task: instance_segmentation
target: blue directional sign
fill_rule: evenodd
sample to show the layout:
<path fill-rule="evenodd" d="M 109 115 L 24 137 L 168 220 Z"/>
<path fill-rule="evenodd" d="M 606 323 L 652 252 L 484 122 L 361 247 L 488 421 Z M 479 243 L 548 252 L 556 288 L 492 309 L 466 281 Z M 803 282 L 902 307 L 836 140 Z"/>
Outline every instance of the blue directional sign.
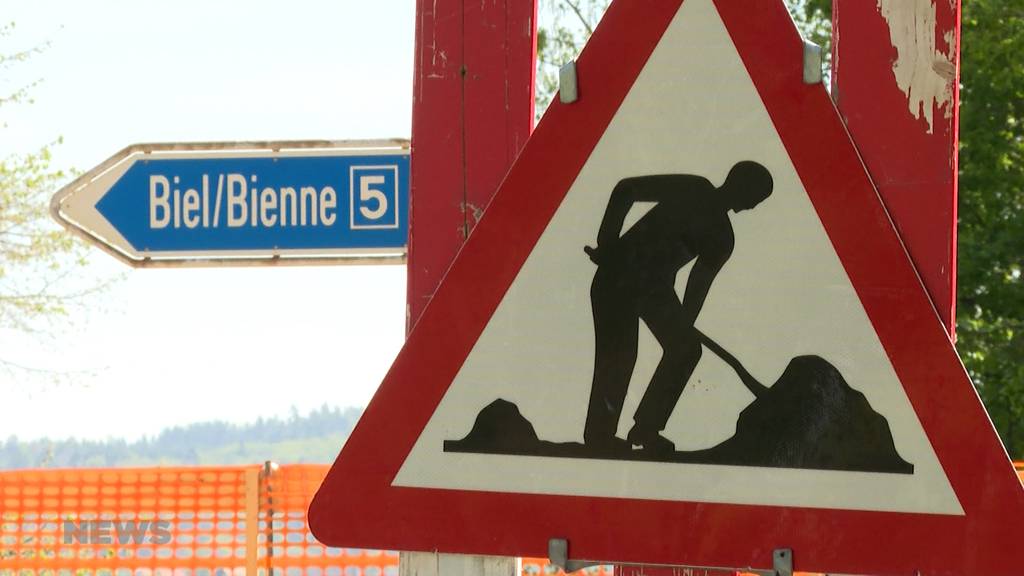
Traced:
<path fill-rule="evenodd" d="M 134 264 L 241 259 L 396 257 L 404 256 L 408 236 L 409 158 L 408 146 L 381 146 L 377 143 L 351 143 L 331 148 L 287 148 L 283 144 L 264 150 L 241 150 L 238 144 L 204 145 L 202 150 L 191 150 L 185 145 L 163 145 L 171 149 L 132 146 L 55 195 L 53 209 L 55 217 Z"/>

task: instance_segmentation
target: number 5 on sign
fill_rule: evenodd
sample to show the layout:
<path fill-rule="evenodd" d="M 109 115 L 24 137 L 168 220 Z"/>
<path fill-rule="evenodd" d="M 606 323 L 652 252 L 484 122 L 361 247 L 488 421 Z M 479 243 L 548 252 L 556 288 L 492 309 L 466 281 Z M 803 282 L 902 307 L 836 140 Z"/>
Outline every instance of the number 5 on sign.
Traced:
<path fill-rule="evenodd" d="M 353 230 L 362 229 L 378 229 L 399 228 L 398 178 L 399 170 L 397 165 L 383 165 L 381 166 L 354 166 L 350 168 L 350 225 Z"/>

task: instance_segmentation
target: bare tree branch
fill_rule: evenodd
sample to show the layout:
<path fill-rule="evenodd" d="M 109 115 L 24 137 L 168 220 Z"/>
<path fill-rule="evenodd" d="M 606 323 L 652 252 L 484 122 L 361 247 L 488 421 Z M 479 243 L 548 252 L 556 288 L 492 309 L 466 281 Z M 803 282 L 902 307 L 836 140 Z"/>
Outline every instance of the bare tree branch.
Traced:
<path fill-rule="evenodd" d="M 593 34 L 593 27 L 584 15 L 579 7 L 579 3 L 572 0 L 563 0 L 573 11 L 584 28 L 588 37 Z"/>

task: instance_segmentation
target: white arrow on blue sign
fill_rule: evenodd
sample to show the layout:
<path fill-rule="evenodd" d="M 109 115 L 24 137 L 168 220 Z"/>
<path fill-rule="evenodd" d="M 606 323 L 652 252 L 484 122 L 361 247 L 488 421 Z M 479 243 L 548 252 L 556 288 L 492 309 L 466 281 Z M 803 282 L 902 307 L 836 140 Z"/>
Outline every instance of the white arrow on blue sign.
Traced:
<path fill-rule="evenodd" d="M 408 234 L 409 176 L 409 146 L 405 140 L 376 141 L 155 144 L 130 146 L 60 190 L 52 199 L 51 212 L 56 220 L 133 266 L 160 265 L 196 265 L 332 262 L 401 261 L 405 257 Z"/>

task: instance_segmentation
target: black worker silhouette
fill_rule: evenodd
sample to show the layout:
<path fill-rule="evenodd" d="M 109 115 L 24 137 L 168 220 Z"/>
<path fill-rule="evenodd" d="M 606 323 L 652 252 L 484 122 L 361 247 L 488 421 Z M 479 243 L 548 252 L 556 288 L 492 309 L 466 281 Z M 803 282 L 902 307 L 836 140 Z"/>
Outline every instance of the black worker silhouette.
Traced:
<path fill-rule="evenodd" d="M 677 174 L 637 176 L 623 179 L 614 186 L 597 235 L 596 246 L 584 246 L 584 252 L 597 267 L 590 290 L 595 339 L 594 370 L 582 443 L 542 441 L 516 405 L 500 398 L 482 409 L 467 437 L 444 441 L 444 451 L 501 454 L 905 473 L 913 473 L 913 466 L 898 455 L 886 418 L 874 411 L 863 394 L 850 387 L 836 368 L 819 356 L 802 356 L 792 359 L 778 381 L 766 387 L 747 371 L 738 359 L 694 326 L 716 277 L 734 251 L 735 238 L 730 214 L 755 208 L 772 195 L 774 180 L 764 165 L 743 160 L 732 167 L 722 185 L 717 188 L 702 176 Z M 739 381 L 755 398 L 737 417 L 735 435 L 710 449 L 678 452 L 673 442 L 661 434 L 706 347 L 735 370 Z M 662 348 L 662 356 L 633 417 L 633 425 L 623 440 L 616 433 L 637 358 L 639 323 L 644 321 Z M 654 205 L 623 234 L 622 227 L 631 207 L 639 201 Z M 692 262 L 681 300 L 674 288 L 678 272 Z"/>
<path fill-rule="evenodd" d="M 605 448 L 621 442 L 615 434 L 637 356 L 639 320 L 643 320 L 664 351 L 637 411 L 627 441 L 648 450 L 672 452 L 675 444 L 660 435 L 701 355 L 701 347 L 694 325 L 715 278 L 732 253 L 735 241 L 729 213 L 754 208 L 771 194 L 774 183 L 768 170 L 756 162 L 744 161 L 732 167 L 723 185 L 716 189 L 705 177 L 687 175 L 654 175 L 623 179 L 614 188 L 599 230 L 596 248 L 584 248 L 598 268 L 590 290 L 596 342 L 593 382 L 584 436 L 585 444 Z M 633 227 L 619 237 L 625 217 L 635 201 L 656 203 Z M 677 272 L 694 261 L 681 303 L 674 289 Z"/>

